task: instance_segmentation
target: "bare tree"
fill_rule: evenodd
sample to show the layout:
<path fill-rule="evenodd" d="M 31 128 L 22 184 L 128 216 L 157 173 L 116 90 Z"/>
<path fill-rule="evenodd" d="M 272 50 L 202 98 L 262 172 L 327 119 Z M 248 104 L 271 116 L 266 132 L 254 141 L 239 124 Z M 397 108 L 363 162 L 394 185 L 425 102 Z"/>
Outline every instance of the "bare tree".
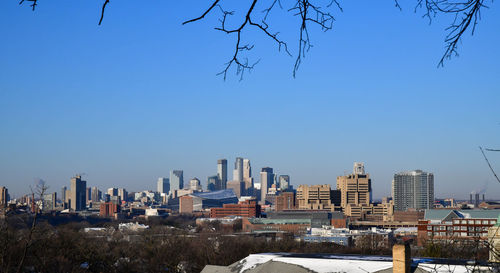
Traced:
<path fill-rule="evenodd" d="M 268 19 L 272 16 L 272 12 L 276 9 L 285 10 L 298 20 L 298 42 L 292 74 L 295 77 L 304 57 L 311 48 L 310 28 L 315 26 L 324 31 L 332 30 L 334 20 L 333 11 L 343 12 L 343 10 L 338 0 L 273 0 L 269 1 L 255 0 L 239 1 L 247 6 L 237 14 L 244 14 L 239 17 L 235 15 L 237 11 L 230 11 L 223 8 L 224 0 L 209 0 L 207 6 L 198 17 L 183 21 L 183 25 L 199 21 L 214 13 L 220 12 L 220 25 L 214 28 L 234 37 L 234 46 L 229 59 L 225 64 L 225 68 L 217 74 L 226 78 L 228 71 L 234 66 L 237 74 L 241 78 L 245 72 L 252 70 L 259 61 L 250 61 L 243 55 L 254 48 L 254 44 L 244 42 L 243 35 L 244 30 L 255 30 L 260 32 L 276 43 L 279 51 L 283 50 L 288 56 L 293 56 L 287 42 L 278 37 L 279 31 L 273 30 L 268 23 Z M 488 7 L 483 3 L 489 0 L 417 0 L 413 11 L 418 12 L 422 9 L 425 17 L 429 19 L 429 24 L 435 16 L 443 15 L 452 18 L 450 24 L 446 29 L 445 44 L 445 50 L 437 65 L 443 67 L 445 60 L 458 55 L 458 46 L 464 34 L 468 31 L 474 34 L 478 22 L 481 18 L 481 9 Z M 103 0 L 98 25 L 102 24 L 105 12 L 110 0 Z M 20 5 L 29 1 L 33 11 L 37 5 L 37 0 L 20 0 Z M 231 16 L 233 20 L 240 21 L 235 25 L 230 27 L 228 20 Z M 395 6 L 402 11 L 400 3 L 395 0 Z"/>

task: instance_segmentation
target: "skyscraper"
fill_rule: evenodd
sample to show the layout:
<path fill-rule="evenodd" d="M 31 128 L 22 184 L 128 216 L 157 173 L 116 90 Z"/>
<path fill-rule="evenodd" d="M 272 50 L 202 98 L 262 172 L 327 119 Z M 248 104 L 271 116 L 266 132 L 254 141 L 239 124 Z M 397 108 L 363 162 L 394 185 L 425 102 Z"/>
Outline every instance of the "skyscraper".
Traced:
<path fill-rule="evenodd" d="M 66 198 L 67 187 L 65 186 L 63 186 L 61 190 L 61 200 L 63 204 L 63 208 L 64 206 L 65 201 L 66 203 L 67 196 Z"/>
<path fill-rule="evenodd" d="M 233 173 L 233 181 L 242 182 L 243 180 L 243 158 L 239 157 L 237 157 L 235 161 L 235 165 Z"/>
<path fill-rule="evenodd" d="M 94 202 L 99 202 L 101 198 L 100 193 L 100 192 L 97 187 L 93 186 L 95 187 L 92 187 L 91 194 L 91 201 Z"/>
<path fill-rule="evenodd" d="M 107 193 L 108 194 L 111 196 L 118 196 L 118 189 L 116 188 L 108 188 Z"/>
<path fill-rule="evenodd" d="M 217 188 L 219 184 L 220 187 L 220 183 L 217 181 L 219 180 L 217 175 L 213 175 L 215 176 L 209 176 L 207 179 L 207 190 L 211 191 L 215 191 Z"/>
<path fill-rule="evenodd" d="M 172 191 L 182 189 L 184 188 L 183 173 L 183 171 L 181 170 L 172 170 L 170 173 L 170 190 Z"/>
<path fill-rule="evenodd" d="M 71 178 L 70 184 L 70 209 L 76 211 L 80 211 L 85 209 L 86 207 L 86 181 L 82 180 L 80 175 L 76 175 L 75 177 Z"/>
<path fill-rule="evenodd" d="M 87 187 L 85 191 L 86 201 L 86 205 L 87 203 L 88 205 L 91 200 L 91 188 L 89 187 Z"/>
<path fill-rule="evenodd" d="M 118 191 L 118 195 L 122 201 L 128 201 L 128 192 L 123 188 L 119 188 Z"/>
<path fill-rule="evenodd" d="M 261 179 L 261 198 L 260 200 L 262 204 L 265 204 L 265 201 L 268 190 L 271 186 L 273 182 L 274 178 L 273 169 L 269 167 L 265 167 L 263 168 L 262 168 L 260 173 Z"/>
<path fill-rule="evenodd" d="M 290 187 L 290 179 L 289 175 L 280 175 L 279 178 L 279 188 L 283 191 L 285 191 L 289 189 Z"/>
<path fill-rule="evenodd" d="M 170 191 L 170 187 L 169 178 L 159 177 L 157 183 L 157 192 L 162 193 L 167 193 Z"/>
<path fill-rule="evenodd" d="M 355 162 L 353 170 L 353 174 L 342 176 L 337 177 L 337 189 L 341 191 L 341 207 L 345 210 L 349 205 L 356 206 L 369 206 L 371 202 L 371 193 L 372 195 L 371 180 L 369 174 L 365 174 L 363 163 Z"/>
<path fill-rule="evenodd" d="M 393 186 L 392 193 L 393 191 L 394 209 L 400 211 L 404 211 L 409 208 L 420 209 L 429 209 L 433 208 L 434 200 L 434 176 L 432 173 L 428 173 L 420 170 L 401 172 L 394 175 Z"/>
<path fill-rule="evenodd" d="M 227 160 L 225 159 L 220 159 L 218 160 L 217 169 L 217 174 L 220 185 L 219 187 L 216 187 L 217 190 L 226 189 L 227 183 Z"/>
<path fill-rule="evenodd" d="M 251 171 L 251 167 L 250 160 L 248 159 L 244 159 L 243 162 L 243 180 L 245 184 L 245 194 L 248 195 L 253 195 L 254 182 L 252 176 Z"/>
<path fill-rule="evenodd" d="M 1 188 L 0 186 L 0 207 L 5 207 L 7 206 L 8 198 L 8 190 L 7 188 L 2 186 Z"/>

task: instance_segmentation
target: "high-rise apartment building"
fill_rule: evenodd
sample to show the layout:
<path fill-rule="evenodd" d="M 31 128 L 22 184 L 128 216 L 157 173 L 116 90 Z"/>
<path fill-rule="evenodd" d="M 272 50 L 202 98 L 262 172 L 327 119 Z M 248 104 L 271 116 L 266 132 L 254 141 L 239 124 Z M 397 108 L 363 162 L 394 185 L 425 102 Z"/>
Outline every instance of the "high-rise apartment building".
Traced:
<path fill-rule="evenodd" d="M 71 178 L 70 185 L 70 209 L 76 211 L 80 211 L 85 209 L 86 207 L 86 181 L 82 180 L 80 175 L 76 175 L 75 177 Z"/>
<path fill-rule="evenodd" d="M 268 190 L 271 186 L 273 183 L 274 178 L 273 169 L 269 167 L 265 167 L 263 168 L 262 168 L 260 173 L 261 179 L 261 184 L 260 182 L 261 188 L 261 195 L 260 200 L 262 204 L 265 204 L 266 196 L 268 192 Z"/>
<path fill-rule="evenodd" d="M 227 160 L 225 159 L 220 159 L 219 161 L 218 159 L 217 170 L 217 174 L 220 186 L 216 187 L 217 190 L 226 189 L 227 183 Z"/>
<path fill-rule="evenodd" d="M 280 175 L 279 178 L 279 188 L 283 191 L 285 191 L 289 189 L 290 187 L 290 179 L 289 175 Z"/>
<path fill-rule="evenodd" d="M 0 186 L 0 207 L 5 207 L 7 206 L 8 198 L 8 190 L 7 188 L 2 186 L 1 188 Z"/>
<path fill-rule="evenodd" d="M 157 181 L 157 192 L 162 193 L 168 193 L 170 190 L 170 185 L 169 178 L 160 177 Z"/>
<path fill-rule="evenodd" d="M 184 188 L 183 171 L 181 170 L 172 170 L 170 173 L 170 189 L 171 191 L 183 189 Z"/>
<path fill-rule="evenodd" d="M 432 173 L 428 173 L 420 170 L 401 172 L 394 175 L 393 186 L 392 193 L 393 191 L 394 209 L 400 211 L 404 211 L 409 208 L 420 209 L 432 209 L 434 201 L 434 176 Z"/>
<path fill-rule="evenodd" d="M 211 191 L 215 191 L 217 189 L 217 185 L 221 184 L 217 181 L 219 180 L 217 175 L 214 176 L 209 176 L 207 179 L 207 190 Z"/>

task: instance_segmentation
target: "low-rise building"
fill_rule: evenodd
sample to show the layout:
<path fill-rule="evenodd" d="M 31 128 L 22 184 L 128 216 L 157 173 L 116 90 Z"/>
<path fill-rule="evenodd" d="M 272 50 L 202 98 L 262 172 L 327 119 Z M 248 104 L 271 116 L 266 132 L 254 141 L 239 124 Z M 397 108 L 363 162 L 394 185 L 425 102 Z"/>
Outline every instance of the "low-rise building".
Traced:
<path fill-rule="evenodd" d="M 261 207 L 256 200 L 246 200 L 248 201 L 243 201 L 236 204 L 224 204 L 222 208 L 210 208 L 210 218 L 220 218 L 229 216 L 252 217 L 259 217 L 261 212 Z"/>
<path fill-rule="evenodd" d="M 497 223 L 497 219 L 500 214 L 500 210 L 458 210 L 436 209 L 425 210 L 424 219 L 419 221 L 418 226 L 418 244 L 423 245 L 428 241 L 438 241 L 469 242 L 486 241 L 488 237 L 488 229 Z"/>
<path fill-rule="evenodd" d="M 311 219 L 279 219 L 257 218 L 242 218 L 242 232 L 273 232 L 282 231 L 291 233 L 295 235 L 299 235 L 306 234 L 309 227 L 311 227 Z"/>

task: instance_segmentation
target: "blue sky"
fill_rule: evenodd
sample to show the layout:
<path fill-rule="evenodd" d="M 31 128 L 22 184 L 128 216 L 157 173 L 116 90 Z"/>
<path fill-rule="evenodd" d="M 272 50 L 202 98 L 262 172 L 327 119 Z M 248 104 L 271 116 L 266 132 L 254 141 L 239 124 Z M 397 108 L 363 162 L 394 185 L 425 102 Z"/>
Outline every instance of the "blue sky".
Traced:
<path fill-rule="evenodd" d="M 271 166 L 280 174 L 290 174 L 292 184 L 335 184 L 335 177 L 351 170 L 353 161 L 362 161 L 372 177 L 375 198 L 389 195 L 393 173 L 405 170 L 421 169 L 435 173 L 436 197 L 466 198 L 470 191 L 487 188 L 486 197 L 500 199 L 500 186 L 491 175 L 477 146 L 500 147 L 500 67 L 499 36 L 500 14 L 495 1 L 485 12 L 474 36 L 466 35 L 459 49 L 460 56 L 447 62 L 444 68 L 436 68 L 444 48 L 444 27 L 450 18 L 437 18 L 430 26 L 420 11 L 414 14 L 412 5 L 403 4 L 403 12 L 396 9 L 391 1 L 369 1 L 341 2 L 345 12 L 332 11 L 336 17 L 333 30 L 325 33 L 311 27 L 313 48 L 308 52 L 294 80 L 292 73 L 294 59 L 279 51 L 274 43 L 257 31 L 245 31 L 244 40 L 256 46 L 247 58 L 261 61 L 242 81 L 231 71 L 226 81 L 217 75 L 231 55 L 235 37 L 214 31 L 219 14 L 215 13 L 202 22 L 182 26 L 181 22 L 201 13 L 209 1 L 111 1 L 102 26 L 97 26 L 101 1 L 40 1 L 35 12 L 13 0 L 0 2 L 0 157 L 0 183 L 16 196 L 28 191 L 35 177 L 45 179 L 53 191 L 59 191 L 75 173 L 85 173 L 89 185 L 104 188 L 115 186 L 125 187 L 130 191 L 154 189 L 157 177 L 167 176 L 171 169 L 183 169 L 185 179 L 197 176 L 205 185 L 207 176 L 215 174 L 217 158 L 227 158 L 231 167 L 236 156 L 250 157 L 255 177 L 263 166 Z M 299 22 L 285 11 L 275 10 L 270 24 L 290 45 L 292 53 L 296 53 L 296 40 Z M 493 164 L 500 172 L 500 154 L 489 154 Z"/>

